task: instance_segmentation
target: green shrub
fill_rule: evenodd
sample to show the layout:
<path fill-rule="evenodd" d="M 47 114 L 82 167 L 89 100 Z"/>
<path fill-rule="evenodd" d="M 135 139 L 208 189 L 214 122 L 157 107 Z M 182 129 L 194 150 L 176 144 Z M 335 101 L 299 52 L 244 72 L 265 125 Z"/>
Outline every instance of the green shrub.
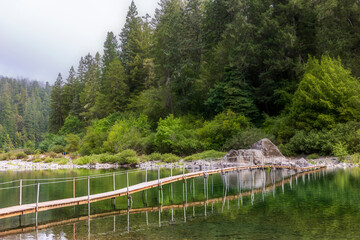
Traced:
<path fill-rule="evenodd" d="M 134 165 L 139 163 L 139 159 L 136 157 L 128 157 L 124 160 L 126 161 L 122 164 L 127 164 Z"/>
<path fill-rule="evenodd" d="M 105 152 L 104 146 L 103 146 L 108 137 L 109 130 L 120 117 L 117 113 L 115 113 L 110 115 L 105 118 L 93 121 L 91 126 L 87 127 L 86 130 L 86 134 L 83 139 L 83 142 L 80 147 L 80 152 L 82 155 L 99 154 Z"/>
<path fill-rule="evenodd" d="M 0 155 L 0 159 L 1 161 L 9 159 L 8 158 L 8 154 L 6 153 L 1 153 Z"/>
<path fill-rule="evenodd" d="M 189 154 L 195 152 L 201 148 L 201 144 L 197 138 L 195 129 L 189 129 L 185 121 L 180 118 L 174 118 L 171 114 L 167 118 L 159 120 L 157 129 L 153 139 L 156 150 L 163 153 L 171 152 L 179 154 Z"/>
<path fill-rule="evenodd" d="M 294 136 L 290 139 L 289 143 L 285 144 L 282 148 L 291 153 L 291 155 L 302 154 L 307 154 L 318 153 L 321 155 L 329 155 L 332 151 L 332 147 L 333 137 L 328 130 L 322 130 L 320 131 L 314 130 L 308 132 L 304 131 L 297 131 Z"/>
<path fill-rule="evenodd" d="M 35 163 L 42 162 L 44 160 L 42 159 L 35 159 L 31 162 Z"/>
<path fill-rule="evenodd" d="M 16 153 L 15 157 L 16 155 L 16 159 L 22 159 L 27 157 L 27 155 L 23 152 L 20 152 Z"/>
<path fill-rule="evenodd" d="M 115 157 L 117 156 L 113 155 L 106 153 L 107 154 L 102 154 L 98 155 L 99 161 L 101 163 L 115 163 L 117 158 Z"/>
<path fill-rule="evenodd" d="M 64 146 L 66 145 L 66 140 L 65 142 L 64 136 L 57 135 L 53 134 L 47 134 L 42 142 L 39 143 L 39 149 L 44 152 L 46 152 L 50 151 L 51 147 L 55 145 L 59 145 Z"/>
<path fill-rule="evenodd" d="M 140 156 L 140 158 L 141 162 L 145 162 L 150 161 L 150 157 L 148 155 L 144 155 L 144 154 Z"/>
<path fill-rule="evenodd" d="M 104 148 L 108 151 L 114 153 L 118 153 L 126 149 L 133 149 L 139 152 L 144 152 L 145 150 L 146 137 L 150 132 L 150 126 L 147 120 L 147 116 L 141 115 L 137 117 L 133 116 L 128 116 L 124 117 L 120 120 L 116 121 L 114 125 L 110 129 L 107 139 L 104 143 Z"/>
<path fill-rule="evenodd" d="M 65 158 L 58 158 L 60 159 L 56 159 L 55 163 L 56 163 L 60 165 L 65 165 L 69 163 L 69 160 Z"/>
<path fill-rule="evenodd" d="M 130 149 L 127 149 L 113 156 L 116 158 L 116 162 L 119 164 L 134 164 L 139 163 L 139 160 L 135 151 Z"/>
<path fill-rule="evenodd" d="M 199 134 L 200 140 L 204 145 L 205 149 L 211 150 L 212 149 L 218 150 L 222 149 L 225 143 L 234 136 L 238 134 L 249 127 L 250 123 L 246 117 L 242 115 L 233 112 L 228 110 L 219 114 L 211 121 L 205 122 L 204 127 L 199 130 Z"/>
<path fill-rule="evenodd" d="M 176 162 L 180 160 L 180 157 L 177 156 L 173 154 L 169 153 L 165 154 L 163 154 L 162 157 L 162 161 L 168 163 Z"/>
<path fill-rule="evenodd" d="M 310 159 L 318 159 L 319 157 L 319 155 L 315 153 L 309 155 L 305 158 Z"/>
<path fill-rule="evenodd" d="M 96 158 L 97 157 L 89 156 L 85 156 L 81 157 L 72 161 L 74 163 L 72 164 L 82 165 L 89 164 L 93 164 L 97 163 Z"/>
<path fill-rule="evenodd" d="M 34 150 L 33 150 L 29 148 L 25 148 L 24 151 L 25 154 L 28 155 L 34 154 Z"/>
<path fill-rule="evenodd" d="M 157 152 L 154 152 L 149 155 L 148 156 L 150 161 L 159 161 L 163 159 L 162 156 L 162 154 Z"/>
<path fill-rule="evenodd" d="M 183 159 L 186 161 L 191 161 L 203 159 L 214 159 L 223 157 L 223 156 L 227 153 L 218 151 L 212 150 L 208 150 L 203 152 L 191 155 Z"/>
<path fill-rule="evenodd" d="M 350 161 L 353 163 L 360 163 L 360 153 L 356 153 L 350 156 Z"/>
<path fill-rule="evenodd" d="M 44 161 L 44 163 L 52 163 L 62 165 L 68 164 L 69 162 L 70 161 L 66 158 L 46 158 Z"/>
<path fill-rule="evenodd" d="M 346 159 L 344 158 L 350 154 L 348 154 L 347 145 L 341 142 L 339 142 L 335 144 L 333 148 L 333 152 L 334 156 L 336 156 L 340 161 L 344 161 L 342 160 Z"/>
<path fill-rule="evenodd" d="M 51 151 L 57 153 L 61 153 L 65 151 L 65 150 L 64 146 L 60 145 L 55 145 L 51 147 L 50 150 Z"/>
<path fill-rule="evenodd" d="M 65 151 L 68 152 L 77 152 L 79 150 L 80 146 L 80 137 L 74 134 L 68 134 L 65 138 L 65 139 L 67 143 L 66 148 L 65 146 Z"/>
<path fill-rule="evenodd" d="M 44 163 L 51 163 L 56 161 L 56 159 L 52 158 L 46 158 L 44 161 Z"/>

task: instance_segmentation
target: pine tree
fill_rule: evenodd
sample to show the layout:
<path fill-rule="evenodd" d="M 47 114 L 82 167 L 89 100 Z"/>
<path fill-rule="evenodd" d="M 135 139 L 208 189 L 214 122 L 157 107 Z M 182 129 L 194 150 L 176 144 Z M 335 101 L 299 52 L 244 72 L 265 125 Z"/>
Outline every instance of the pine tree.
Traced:
<path fill-rule="evenodd" d="M 144 62 L 149 58 L 149 51 L 151 43 L 151 30 L 147 21 L 144 23 L 138 15 L 137 9 L 134 1 L 132 1 L 127 14 L 126 21 L 125 25 L 120 35 L 121 45 L 121 50 L 120 54 L 121 60 L 124 66 L 125 72 L 127 76 L 127 82 L 129 87 L 129 91 L 134 94 L 138 94 L 138 93 L 146 88 L 146 84 L 145 79 L 147 78 L 148 72 L 144 66 Z"/>
<path fill-rule="evenodd" d="M 11 96 L 10 87 L 8 81 L 4 80 L 3 81 L 0 97 L 0 124 L 5 128 L 6 132 L 12 140 L 15 137 L 16 127 L 15 115 L 11 104 Z"/>
<path fill-rule="evenodd" d="M 51 109 L 50 114 L 50 131 L 54 133 L 56 133 L 60 130 L 63 125 L 64 121 L 63 114 L 63 91 L 62 86 L 63 88 L 63 82 L 62 78 L 61 73 L 59 73 L 57 78 L 52 89 L 50 97 L 50 105 Z"/>
<path fill-rule="evenodd" d="M 182 43 L 181 41 L 183 37 L 182 33 L 183 3 L 179 0 L 161 0 L 159 4 L 160 9 L 156 9 L 154 24 L 156 24 L 156 28 L 154 34 L 154 56 L 156 71 L 160 80 L 160 84 L 166 86 L 168 94 L 167 95 L 172 115 L 175 116 L 174 103 L 173 94 L 171 90 L 172 83 L 179 74 L 177 71 L 179 62 L 182 58 L 181 49 L 180 47 Z"/>
<path fill-rule="evenodd" d="M 103 61 L 103 72 L 104 74 L 106 70 L 112 61 L 116 58 L 118 58 L 118 43 L 116 38 L 113 32 L 108 32 L 107 35 L 106 39 L 104 43 L 104 52 L 102 61 Z"/>
<path fill-rule="evenodd" d="M 91 110 L 95 105 L 97 95 L 100 90 L 101 62 L 101 58 L 99 53 L 97 53 L 94 59 L 89 53 L 85 58 L 85 69 L 88 69 L 85 73 L 85 77 L 84 88 L 80 95 L 80 102 L 83 108 L 80 114 L 86 121 L 97 118 L 96 111 Z"/>
<path fill-rule="evenodd" d="M 105 75 L 104 90 L 105 88 L 104 96 L 105 100 L 102 104 L 98 102 L 98 106 L 101 104 L 103 109 L 106 109 L 106 115 L 116 111 L 124 111 L 128 102 L 129 94 L 129 89 L 126 83 L 126 77 L 124 69 L 121 63 L 118 59 L 114 59 L 110 64 L 108 70 Z M 97 107 L 98 109 L 101 107 Z"/>

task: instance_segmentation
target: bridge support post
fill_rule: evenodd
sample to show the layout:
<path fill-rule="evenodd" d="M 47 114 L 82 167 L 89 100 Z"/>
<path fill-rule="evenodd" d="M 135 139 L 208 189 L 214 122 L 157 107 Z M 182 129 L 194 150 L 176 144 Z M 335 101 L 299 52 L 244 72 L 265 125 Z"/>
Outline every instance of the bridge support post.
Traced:
<path fill-rule="evenodd" d="M 158 199 L 159 205 L 161 202 L 161 189 L 160 174 L 160 166 L 158 166 Z"/>
<path fill-rule="evenodd" d="M 145 169 L 145 182 L 147 182 L 147 174 L 148 176 L 147 170 L 147 166 Z"/>
<path fill-rule="evenodd" d="M 20 196 L 19 205 L 22 205 L 22 179 L 20 179 Z"/>
<path fill-rule="evenodd" d="M 40 183 L 38 183 L 37 186 L 37 192 L 36 207 L 36 212 L 38 212 L 39 197 L 40 185 Z"/>
<path fill-rule="evenodd" d="M 90 216 L 90 179 L 88 176 L 88 216 Z"/>
<path fill-rule="evenodd" d="M 115 183 L 116 185 L 115 178 L 115 173 L 113 173 L 113 192 L 114 190 L 115 192 L 116 186 Z"/>
<path fill-rule="evenodd" d="M 75 178 L 73 178 L 73 198 L 75 198 Z"/>
<path fill-rule="evenodd" d="M 173 185 L 171 182 L 170 187 L 170 198 L 172 202 L 173 199 Z M 171 164 L 171 167 L 170 176 L 173 176 L 173 164 Z"/>
<path fill-rule="evenodd" d="M 185 164 L 183 164 L 183 178 L 186 178 L 184 177 L 185 171 Z"/>
<path fill-rule="evenodd" d="M 127 192 L 128 206 L 129 208 L 129 182 L 128 171 L 126 171 L 126 176 L 127 188 Z"/>
<path fill-rule="evenodd" d="M 116 183 L 115 174 L 113 171 L 113 191 L 115 191 L 116 187 Z M 113 199 L 113 206 L 115 209 L 116 204 L 115 200 L 115 196 Z"/>

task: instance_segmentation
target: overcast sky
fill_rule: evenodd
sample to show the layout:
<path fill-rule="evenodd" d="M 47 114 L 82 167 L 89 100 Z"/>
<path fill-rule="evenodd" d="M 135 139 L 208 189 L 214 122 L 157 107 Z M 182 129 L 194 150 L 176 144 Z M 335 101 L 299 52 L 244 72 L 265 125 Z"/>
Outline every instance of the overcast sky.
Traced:
<path fill-rule="evenodd" d="M 98 51 L 103 54 L 103 45 L 108 31 L 113 31 L 117 36 L 122 29 L 131 0 L 0 0 L 0 75 L 17 78 L 22 77 L 34 80 L 53 83 L 60 71 L 66 79 L 69 69 L 73 64 L 76 70 L 80 58 L 89 52 L 93 55 Z M 135 0 L 140 17 L 148 13 L 153 17 L 158 0 Z"/>

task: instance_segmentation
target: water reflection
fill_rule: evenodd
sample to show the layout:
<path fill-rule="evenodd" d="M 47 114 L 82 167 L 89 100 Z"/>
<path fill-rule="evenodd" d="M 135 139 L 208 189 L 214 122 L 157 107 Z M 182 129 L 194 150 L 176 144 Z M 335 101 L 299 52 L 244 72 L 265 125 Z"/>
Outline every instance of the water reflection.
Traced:
<path fill-rule="evenodd" d="M 92 213 L 90 215 L 90 203 L 87 207 L 87 216 L 83 216 L 84 206 L 71 207 L 71 213 L 64 219 L 58 220 L 56 214 L 60 210 L 54 210 L 38 213 L 42 217 L 39 223 L 37 212 L 35 216 L 35 225 L 25 217 L 16 217 L 18 224 L 18 228 L 5 229 L 0 232 L 0 236 L 15 236 L 21 238 L 33 238 L 49 236 L 58 237 L 64 234 L 67 239 L 74 238 L 102 238 L 102 234 L 106 234 L 110 231 L 121 235 L 144 229 L 143 222 L 148 227 L 154 227 L 155 221 L 158 228 L 172 224 L 185 223 L 190 220 L 200 217 L 206 218 L 219 212 L 230 211 L 230 203 L 236 203 L 238 208 L 244 205 L 244 198 L 249 198 L 251 207 L 255 202 L 255 195 L 261 195 L 261 201 L 265 201 L 268 194 L 275 198 L 277 188 L 281 187 L 281 193 L 285 193 L 285 184 L 290 190 L 294 189 L 292 185 L 295 177 L 295 184 L 298 185 L 298 177 L 302 177 L 304 185 L 306 176 L 309 182 L 321 177 L 325 177 L 325 170 L 300 174 L 294 171 L 284 170 L 267 169 L 265 170 L 244 170 L 209 176 L 205 175 L 194 179 L 189 179 L 163 186 L 159 183 L 159 188 L 147 190 L 129 197 L 113 199 L 91 204 Z M 14 226 L 15 217 L 2 222 L 9 226 Z M 148 217 L 155 212 L 157 213 L 157 221 Z M 129 186 L 129 177 L 127 176 L 125 185 Z M 160 170 L 151 172 L 160 176 Z M 125 214 L 126 224 L 122 218 Z M 107 231 L 110 221 L 111 229 Z M 181 218 L 178 213 L 181 208 Z M 63 210 L 68 213 L 70 209 Z M 22 223 L 22 219 L 28 220 Z M 67 227 L 72 226 L 71 230 Z M 122 226 L 126 226 L 125 230 Z"/>

